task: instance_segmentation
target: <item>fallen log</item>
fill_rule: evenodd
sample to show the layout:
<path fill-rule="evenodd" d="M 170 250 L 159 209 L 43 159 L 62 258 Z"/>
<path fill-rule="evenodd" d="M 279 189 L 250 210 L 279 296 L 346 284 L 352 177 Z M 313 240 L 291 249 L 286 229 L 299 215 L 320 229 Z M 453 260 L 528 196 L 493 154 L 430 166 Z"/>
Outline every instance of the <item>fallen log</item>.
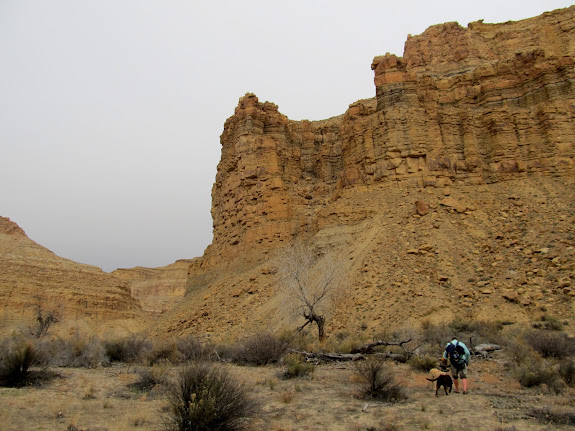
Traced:
<path fill-rule="evenodd" d="M 373 348 L 379 346 L 395 346 L 402 347 L 405 351 L 404 345 L 410 342 L 412 339 L 410 338 L 409 340 L 397 342 L 390 342 L 379 340 L 368 343 L 358 348 L 352 350 L 351 353 L 373 353 Z"/>
<path fill-rule="evenodd" d="M 307 361 L 331 361 L 335 362 L 340 361 L 358 361 L 367 359 L 367 355 L 362 353 L 354 353 L 346 354 L 338 353 L 310 352 L 300 351 L 293 349 L 288 349 L 288 353 L 294 353 L 299 354 L 305 357 Z M 391 359 L 400 362 L 406 362 L 406 358 L 404 354 L 390 353 L 374 353 L 373 356 L 386 359 Z"/>
<path fill-rule="evenodd" d="M 477 353 L 485 352 L 489 352 L 503 349 L 500 345 L 492 344 L 481 344 L 476 347 L 475 347 L 474 351 Z"/>

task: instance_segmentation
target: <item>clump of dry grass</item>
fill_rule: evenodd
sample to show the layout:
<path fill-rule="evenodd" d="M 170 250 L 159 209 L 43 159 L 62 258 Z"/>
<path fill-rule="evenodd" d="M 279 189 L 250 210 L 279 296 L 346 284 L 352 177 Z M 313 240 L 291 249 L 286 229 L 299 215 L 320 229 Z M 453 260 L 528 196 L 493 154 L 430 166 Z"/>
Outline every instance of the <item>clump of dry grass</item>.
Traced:
<path fill-rule="evenodd" d="M 241 364 L 264 365 L 278 362 L 283 356 L 287 348 L 286 343 L 279 338 L 270 333 L 264 332 L 255 335 L 239 343 L 217 346 L 216 350 L 220 358 L 236 363 Z"/>
<path fill-rule="evenodd" d="M 544 331 L 532 331 L 526 334 L 525 338 L 528 344 L 536 351 L 544 357 L 549 358 L 557 358 L 559 359 L 569 357 L 575 353 L 575 340 L 563 333 L 543 330 Z"/>
<path fill-rule="evenodd" d="M 168 400 L 169 410 L 166 420 L 166 426 L 168 430 L 179 431 L 190 431 L 215 429 L 232 431 L 244 429 L 246 419 L 255 415 L 258 406 L 254 398 L 248 394 L 248 389 L 242 384 L 237 382 L 223 367 L 208 363 L 190 363 L 180 370 L 176 382 L 168 386 Z"/>
<path fill-rule="evenodd" d="M 414 355 L 408 360 L 408 363 L 413 370 L 427 372 L 433 368 L 438 366 L 438 359 L 427 355 L 422 356 Z"/>
<path fill-rule="evenodd" d="M 407 399 L 407 395 L 400 384 L 396 383 L 395 378 L 389 366 L 383 361 L 377 358 L 370 358 L 356 364 L 356 375 L 360 384 L 360 392 L 363 397 L 375 399 L 387 402 L 399 402 Z"/>
<path fill-rule="evenodd" d="M 177 349 L 180 355 L 180 359 L 184 362 L 193 361 L 206 361 L 215 359 L 215 356 L 213 347 L 202 344 L 197 338 L 192 335 L 189 335 L 184 337 L 179 338 L 176 342 Z"/>
<path fill-rule="evenodd" d="M 128 363 L 144 362 L 153 348 L 153 344 L 146 336 L 139 334 L 134 334 L 128 337 L 104 341 L 106 342 L 104 343 L 107 356 L 112 361 Z"/>
<path fill-rule="evenodd" d="M 106 355 L 105 349 L 103 344 L 99 338 L 93 335 L 89 336 L 77 332 L 69 338 L 55 338 L 48 340 L 42 340 L 40 350 L 50 358 L 49 361 L 50 365 L 65 367 L 76 367 L 93 368 L 98 366 L 107 364 L 109 361 Z"/>
<path fill-rule="evenodd" d="M 313 372 L 315 368 L 314 364 L 307 362 L 303 356 L 303 355 L 296 353 L 290 353 L 284 358 L 284 362 L 286 369 L 283 375 L 286 379 L 292 378 L 303 377 L 307 376 Z"/>
<path fill-rule="evenodd" d="M 31 380 L 31 372 L 30 368 L 39 362 L 39 356 L 38 352 L 30 340 L 22 339 L 5 339 L 0 342 L 0 350 L 2 353 L 0 356 L 0 386 L 11 387 L 20 387 L 25 385 Z"/>
<path fill-rule="evenodd" d="M 530 411 L 529 415 L 537 419 L 541 422 L 549 424 L 575 425 L 575 412 L 572 410 L 563 410 L 549 408 L 548 406 L 543 406 L 545 407 L 534 408 Z"/>

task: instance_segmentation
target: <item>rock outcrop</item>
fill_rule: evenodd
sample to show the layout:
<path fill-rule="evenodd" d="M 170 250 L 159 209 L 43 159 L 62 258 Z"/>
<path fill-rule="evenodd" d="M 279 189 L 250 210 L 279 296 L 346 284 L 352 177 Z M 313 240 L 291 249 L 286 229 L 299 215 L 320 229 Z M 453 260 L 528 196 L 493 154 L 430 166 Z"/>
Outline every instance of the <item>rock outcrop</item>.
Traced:
<path fill-rule="evenodd" d="M 140 305 L 143 311 L 155 314 L 160 314 L 174 307 L 185 296 L 188 275 L 188 271 L 193 260 L 187 260 L 183 259 L 165 267 L 155 268 L 138 267 L 127 269 L 119 269 L 112 272 L 112 274 L 128 283 L 131 295 Z"/>
<path fill-rule="evenodd" d="M 117 325 L 127 328 L 138 327 L 141 314 L 141 309 L 131 297 L 127 283 L 103 271 L 98 267 L 81 264 L 62 258 L 28 238 L 23 230 L 8 218 L 0 217 L 0 330 L 33 323 L 39 306 L 44 312 L 57 311 L 62 320 L 77 325 L 81 322 L 99 331 Z"/>
<path fill-rule="evenodd" d="M 353 282 L 342 313 L 334 318 L 333 327 L 379 327 L 413 318 L 445 319 L 464 311 L 467 316 L 495 319 L 504 315 L 519 321 L 551 307 L 559 313 L 572 313 L 573 244 L 575 108 L 574 76 L 575 6 L 522 21 L 499 24 L 470 23 L 466 29 L 455 23 L 437 25 L 407 40 L 403 58 L 387 54 L 373 59 L 375 98 L 353 103 L 344 115 L 321 121 L 291 121 L 275 105 L 248 94 L 241 98 L 233 116 L 226 121 L 221 137 L 222 155 L 212 193 L 214 239 L 204 255 L 190 266 L 187 297 L 170 313 L 164 315 L 158 327 L 173 332 L 247 333 L 257 327 L 281 327 L 287 306 L 277 286 L 275 250 L 297 237 L 305 237 L 318 249 L 334 249 L 348 260 L 345 267 Z"/>
<path fill-rule="evenodd" d="M 535 175 L 560 175 L 573 172 L 575 152 L 574 103 L 575 8 L 571 7 L 526 20 L 501 24 L 470 23 L 467 28 L 451 23 L 433 26 L 420 35 L 407 39 L 403 58 L 388 54 L 374 59 L 372 66 L 376 90 L 375 99 L 355 102 L 343 116 L 321 121 L 290 121 L 272 102 L 261 103 L 253 93 L 241 98 L 234 115 L 226 121 L 221 139 L 222 155 L 213 192 L 214 243 L 211 251 L 222 256 L 241 255 L 243 250 L 275 245 L 302 233 L 314 233 L 326 223 L 321 209 L 344 187 L 392 182 L 403 188 L 485 184 Z"/>

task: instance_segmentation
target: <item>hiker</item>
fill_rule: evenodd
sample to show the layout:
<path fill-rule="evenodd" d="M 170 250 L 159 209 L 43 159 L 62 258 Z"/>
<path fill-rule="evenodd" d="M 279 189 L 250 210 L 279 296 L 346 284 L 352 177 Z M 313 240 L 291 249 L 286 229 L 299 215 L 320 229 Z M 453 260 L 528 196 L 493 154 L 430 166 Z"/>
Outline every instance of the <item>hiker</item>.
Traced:
<path fill-rule="evenodd" d="M 464 343 L 460 342 L 454 336 L 451 341 L 447 344 L 443 356 L 443 360 L 449 358 L 451 366 L 451 371 L 454 382 L 455 389 L 455 393 L 459 393 L 459 380 L 461 378 L 463 394 L 467 394 L 467 367 L 469 363 L 470 353 Z"/>

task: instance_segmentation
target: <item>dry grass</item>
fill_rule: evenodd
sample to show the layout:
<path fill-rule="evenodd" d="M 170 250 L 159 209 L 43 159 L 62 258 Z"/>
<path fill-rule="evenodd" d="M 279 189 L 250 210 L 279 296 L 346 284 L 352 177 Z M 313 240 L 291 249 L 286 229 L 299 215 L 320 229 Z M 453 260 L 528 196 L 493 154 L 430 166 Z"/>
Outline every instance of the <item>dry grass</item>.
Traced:
<path fill-rule="evenodd" d="M 498 360 L 474 360 L 469 371 L 470 394 L 436 398 L 426 373 L 413 370 L 406 364 L 389 364 L 398 383 L 408 392 L 409 398 L 401 404 L 390 404 L 358 397 L 358 384 L 353 364 L 329 364 L 317 366 L 310 379 L 284 380 L 280 378 L 285 367 L 277 365 L 258 367 L 225 365 L 232 376 L 248 385 L 251 394 L 261 402 L 260 414 L 248 423 L 249 431 L 330 430 L 336 431 L 425 429 L 447 431 L 446 417 L 457 417 L 457 428 L 473 430 L 502 430 L 541 431 L 550 429 L 544 418 L 553 419 L 552 426 L 562 426 L 561 421 L 570 420 L 574 393 L 571 388 L 559 396 L 539 388 L 522 388 Z M 2 431 L 39 430 L 66 430 L 69 425 L 80 429 L 118 431 L 138 430 L 157 431 L 164 429 L 162 418 L 166 412 L 167 401 L 164 393 L 152 396 L 148 393 L 134 390 L 129 386 L 139 380 L 139 375 L 125 365 L 115 365 L 107 368 L 85 369 L 60 368 L 55 370 L 62 376 L 42 387 L 0 388 L 0 420 Z M 547 405 L 550 410 L 536 421 L 528 419 L 535 410 Z"/>

